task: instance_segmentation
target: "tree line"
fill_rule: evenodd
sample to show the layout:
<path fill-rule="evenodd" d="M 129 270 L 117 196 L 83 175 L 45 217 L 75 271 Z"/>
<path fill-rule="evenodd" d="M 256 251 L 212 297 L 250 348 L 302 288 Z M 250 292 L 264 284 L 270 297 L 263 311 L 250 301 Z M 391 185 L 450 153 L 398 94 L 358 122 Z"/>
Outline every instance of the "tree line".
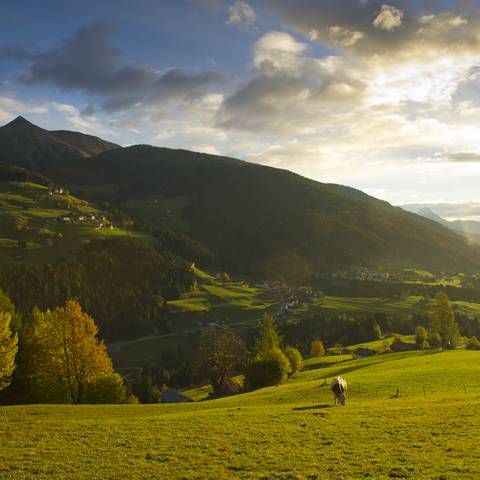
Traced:
<path fill-rule="evenodd" d="M 129 239 L 106 238 L 92 241 L 85 245 L 82 251 L 72 257 L 67 256 L 54 264 L 38 265 L 21 264 L 0 266 L 0 287 L 7 293 L 23 315 L 28 315 L 35 306 L 43 310 L 54 308 L 65 303 L 68 299 L 76 298 L 87 312 L 97 321 L 102 337 L 110 341 L 133 338 L 152 333 L 168 333 L 170 329 L 170 317 L 164 300 L 179 298 L 180 294 L 193 288 L 195 279 L 189 263 L 167 250 L 160 251 L 145 243 Z"/>

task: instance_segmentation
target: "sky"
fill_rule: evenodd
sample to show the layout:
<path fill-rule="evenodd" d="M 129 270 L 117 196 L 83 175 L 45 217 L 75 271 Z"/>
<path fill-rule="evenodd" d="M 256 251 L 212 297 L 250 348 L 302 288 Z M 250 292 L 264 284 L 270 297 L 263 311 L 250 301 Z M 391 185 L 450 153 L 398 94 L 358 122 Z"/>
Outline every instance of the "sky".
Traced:
<path fill-rule="evenodd" d="M 138 0 L 134 2 L 123 0 L 2 0 L 0 7 L 0 125 L 20 115 L 45 128 L 78 130 L 125 145 L 143 143 L 223 155 L 294 171 L 315 180 L 352 186 L 395 204 L 430 204 L 455 205 L 456 217 L 480 219 L 480 0 Z"/>

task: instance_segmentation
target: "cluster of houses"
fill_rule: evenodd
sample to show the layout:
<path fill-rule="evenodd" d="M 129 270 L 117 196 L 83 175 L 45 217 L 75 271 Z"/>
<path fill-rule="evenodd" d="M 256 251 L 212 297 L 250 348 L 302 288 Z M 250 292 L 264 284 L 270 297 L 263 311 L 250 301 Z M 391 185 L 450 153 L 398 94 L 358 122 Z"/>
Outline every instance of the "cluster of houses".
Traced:
<path fill-rule="evenodd" d="M 356 280 L 369 281 L 382 282 L 395 281 L 394 275 L 388 272 L 381 270 L 374 270 L 364 267 L 355 267 L 348 270 L 341 270 L 333 273 L 329 275 L 331 278 L 349 280 Z"/>
<path fill-rule="evenodd" d="M 409 269 L 390 271 L 386 271 L 379 268 L 375 269 L 364 267 L 354 267 L 347 270 L 342 270 L 329 274 L 324 274 L 330 278 L 345 280 L 354 280 L 378 282 L 413 282 L 428 283 L 443 282 L 447 283 L 452 282 L 458 277 L 458 273 L 438 272 L 433 273 L 427 272 L 420 272 L 413 269 Z"/>
<path fill-rule="evenodd" d="M 107 217 L 103 215 L 99 215 L 94 213 L 69 213 L 68 215 L 64 215 L 60 216 L 57 220 L 62 223 L 67 224 L 72 224 L 77 223 L 90 225 L 97 229 L 105 228 L 114 229 L 115 225 L 111 223 Z"/>
<path fill-rule="evenodd" d="M 53 187 L 49 188 L 48 194 L 51 196 L 56 195 L 67 195 L 70 193 L 64 187 L 56 186 L 57 187 Z"/>
<path fill-rule="evenodd" d="M 285 301 L 281 303 L 274 314 L 275 318 L 281 318 L 287 315 L 291 311 L 302 304 L 309 303 L 313 303 L 318 296 L 323 296 L 323 293 L 318 291 L 313 291 L 307 288 L 302 287 L 297 289 L 288 289 L 287 293 L 285 297 Z"/>

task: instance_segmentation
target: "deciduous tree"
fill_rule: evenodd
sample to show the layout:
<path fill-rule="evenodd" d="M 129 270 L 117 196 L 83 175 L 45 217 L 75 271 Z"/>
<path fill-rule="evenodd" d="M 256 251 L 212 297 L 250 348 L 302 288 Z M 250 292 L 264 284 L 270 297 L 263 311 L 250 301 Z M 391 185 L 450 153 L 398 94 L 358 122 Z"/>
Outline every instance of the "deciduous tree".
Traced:
<path fill-rule="evenodd" d="M 18 374 L 18 394 L 23 402 L 52 403 L 97 403 L 108 397 L 106 391 L 109 385 L 117 392 L 108 398 L 120 399 L 119 391 L 124 390 L 122 381 L 113 371 L 112 364 L 103 342 L 96 337 L 98 329 L 93 319 L 83 311 L 78 302 L 69 299 L 63 307 L 59 307 L 52 311 L 40 312 L 37 308 L 33 313 L 33 320 L 23 328 L 21 339 L 21 362 Z M 101 398 L 94 400 L 95 392 L 99 393 Z"/>
<path fill-rule="evenodd" d="M 415 333 L 416 343 L 418 346 L 423 347 L 428 341 L 428 332 L 423 326 L 419 325 L 415 327 Z"/>
<path fill-rule="evenodd" d="M 12 317 L 10 313 L 6 312 L 0 312 L 0 391 L 10 384 L 12 374 L 15 367 L 15 358 L 18 347 L 18 339 L 17 335 L 12 333 L 11 328 L 11 323 Z"/>
<path fill-rule="evenodd" d="M 303 367 L 303 359 L 301 354 L 299 350 L 294 347 L 289 346 L 285 348 L 284 354 L 290 362 L 291 370 L 290 375 L 292 376 Z"/>
<path fill-rule="evenodd" d="M 245 358 L 246 352 L 246 347 L 244 342 L 229 328 L 214 328 L 205 330 L 202 334 L 197 348 L 194 355 L 193 363 L 197 378 L 204 380 L 209 380 L 212 386 L 214 393 L 219 393 L 227 380 L 241 364 Z"/>
<path fill-rule="evenodd" d="M 311 343 L 310 355 L 313 357 L 319 357 L 324 356 L 326 352 L 325 349 L 324 345 L 322 341 L 318 339 L 314 339 Z"/>
<path fill-rule="evenodd" d="M 457 323 L 456 324 L 454 313 L 449 301 L 448 297 L 444 292 L 439 292 L 436 296 L 431 308 L 430 315 L 431 331 L 432 335 L 438 334 L 441 339 L 441 347 L 450 347 L 455 345 L 459 337 L 459 331 Z"/>

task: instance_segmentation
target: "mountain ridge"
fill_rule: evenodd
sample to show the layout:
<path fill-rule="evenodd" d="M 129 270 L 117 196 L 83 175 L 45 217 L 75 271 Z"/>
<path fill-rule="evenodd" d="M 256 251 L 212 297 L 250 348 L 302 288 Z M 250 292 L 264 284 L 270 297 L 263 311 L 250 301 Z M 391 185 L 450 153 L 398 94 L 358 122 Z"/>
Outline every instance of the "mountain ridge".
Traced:
<path fill-rule="evenodd" d="M 480 222 L 473 220 L 464 220 L 460 219 L 452 220 L 446 220 L 435 212 L 429 207 L 423 207 L 419 209 L 410 208 L 407 204 L 404 208 L 426 218 L 430 219 L 467 238 L 468 240 L 480 243 Z"/>
<path fill-rule="evenodd" d="M 465 241 L 462 237 L 437 223 L 370 196 L 351 187 L 318 182 L 288 171 L 231 158 L 145 145 L 137 145 L 120 148 L 105 141 L 106 149 L 97 155 L 82 156 L 78 147 L 91 138 L 75 132 L 63 134 L 63 138 L 75 144 L 76 157 L 39 165 L 39 170 L 57 183 L 66 186 L 78 196 L 109 204 L 125 211 L 148 229 L 152 230 L 164 228 L 166 219 L 176 228 L 184 229 L 185 233 L 207 245 L 218 256 L 220 268 L 263 277 L 284 277 L 291 281 L 306 282 L 316 272 L 356 265 L 419 266 L 436 269 L 459 270 L 480 267 L 479 250 Z M 21 162 L 28 156 L 28 149 L 16 148 Z M 41 128 L 40 142 L 51 140 Z M 3 135 L 3 142 L 8 145 L 8 135 Z M 59 139 L 54 137 L 55 148 L 59 146 Z"/>

